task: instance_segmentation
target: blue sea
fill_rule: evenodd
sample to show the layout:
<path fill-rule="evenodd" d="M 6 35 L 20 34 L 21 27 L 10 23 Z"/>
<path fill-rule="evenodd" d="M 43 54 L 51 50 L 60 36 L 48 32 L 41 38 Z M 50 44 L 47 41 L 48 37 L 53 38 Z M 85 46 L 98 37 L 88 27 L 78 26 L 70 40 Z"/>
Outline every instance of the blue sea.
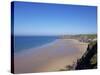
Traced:
<path fill-rule="evenodd" d="M 15 36 L 14 39 L 14 44 L 15 42 L 14 46 L 15 46 L 14 52 L 16 53 L 21 51 L 26 50 L 30 48 L 35 48 L 43 45 L 51 42 L 57 39 L 59 37 L 55 36 Z"/>

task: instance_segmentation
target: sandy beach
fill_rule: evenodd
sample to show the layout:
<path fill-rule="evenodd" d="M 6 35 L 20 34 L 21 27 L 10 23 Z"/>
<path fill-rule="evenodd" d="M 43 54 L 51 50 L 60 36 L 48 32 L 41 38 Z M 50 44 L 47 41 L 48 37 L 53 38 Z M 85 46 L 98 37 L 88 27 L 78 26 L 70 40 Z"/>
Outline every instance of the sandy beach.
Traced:
<path fill-rule="evenodd" d="M 29 72 L 31 73 L 34 72 L 32 73 L 37 72 L 44 72 L 59 71 L 59 70 L 64 68 L 68 65 L 72 65 L 74 61 L 75 63 L 79 57 L 80 58 L 83 55 L 86 50 L 88 44 L 87 43 L 83 43 L 73 39 L 58 39 L 50 43 L 44 45 L 40 47 L 35 48 L 31 48 L 25 51 L 26 52 L 20 52 L 22 53 L 15 54 L 14 59 L 14 63 L 15 73 L 29 73 Z"/>

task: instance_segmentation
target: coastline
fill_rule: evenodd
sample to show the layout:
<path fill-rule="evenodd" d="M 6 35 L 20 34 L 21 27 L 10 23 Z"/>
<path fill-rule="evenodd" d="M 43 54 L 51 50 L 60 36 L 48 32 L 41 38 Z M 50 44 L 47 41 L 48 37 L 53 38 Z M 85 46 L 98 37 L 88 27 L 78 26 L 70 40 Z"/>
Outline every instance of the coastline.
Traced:
<path fill-rule="evenodd" d="M 57 71 L 63 68 L 67 65 L 70 65 L 74 63 L 72 62 L 74 62 L 83 55 L 86 50 L 88 44 L 86 43 L 79 42 L 78 40 L 72 39 L 58 39 L 48 44 L 44 45 L 40 47 L 34 48 L 32 48 L 25 52 L 24 53 L 16 54 L 14 58 L 15 69 L 15 73 L 22 73 L 37 72 L 44 72 Z"/>

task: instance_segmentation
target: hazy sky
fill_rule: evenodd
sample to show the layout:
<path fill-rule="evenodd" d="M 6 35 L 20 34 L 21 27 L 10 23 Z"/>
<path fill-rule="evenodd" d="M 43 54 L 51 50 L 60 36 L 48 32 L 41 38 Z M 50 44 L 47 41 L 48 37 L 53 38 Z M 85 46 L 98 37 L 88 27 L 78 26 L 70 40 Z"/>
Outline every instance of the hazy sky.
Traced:
<path fill-rule="evenodd" d="M 51 4 L 35 3 L 19 2 L 15 2 L 14 5 L 14 34 L 17 35 L 56 35 L 73 34 L 79 34 L 96 33 L 97 31 L 97 26 L 96 19 L 97 11 L 96 7 L 92 6 L 83 6 L 69 5 L 55 4 Z"/>

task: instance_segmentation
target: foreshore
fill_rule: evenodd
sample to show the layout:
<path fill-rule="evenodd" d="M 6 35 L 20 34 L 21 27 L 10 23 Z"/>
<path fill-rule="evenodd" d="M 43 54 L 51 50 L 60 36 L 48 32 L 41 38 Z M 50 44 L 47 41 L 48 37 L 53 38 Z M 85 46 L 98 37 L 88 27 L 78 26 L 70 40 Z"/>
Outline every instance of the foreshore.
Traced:
<path fill-rule="evenodd" d="M 73 64 L 73 62 L 76 62 L 78 58 L 82 58 L 81 57 L 84 53 L 86 50 L 88 45 L 87 43 L 83 43 L 73 39 L 58 39 L 48 44 L 44 45 L 40 47 L 34 48 L 32 48 L 24 52 L 22 52 L 18 54 L 15 55 L 14 59 L 14 63 L 15 73 L 28 73 L 32 72 L 30 73 L 34 72 L 32 73 L 37 72 L 44 72 L 59 71 L 59 70 L 64 68 L 65 66 Z"/>

